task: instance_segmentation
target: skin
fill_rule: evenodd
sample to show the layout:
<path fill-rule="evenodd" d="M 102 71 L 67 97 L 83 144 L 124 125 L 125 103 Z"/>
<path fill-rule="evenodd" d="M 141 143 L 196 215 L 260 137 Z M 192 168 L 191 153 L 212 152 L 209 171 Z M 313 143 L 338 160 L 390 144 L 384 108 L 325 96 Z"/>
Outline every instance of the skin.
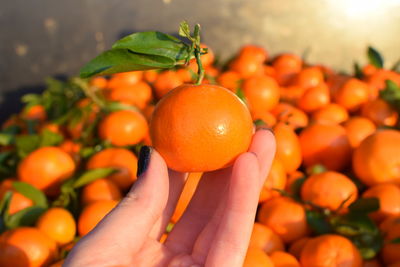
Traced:
<path fill-rule="evenodd" d="M 169 170 L 161 156 L 153 149 L 148 168 L 138 179 L 126 197 L 87 235 L 78 242 L 64 263 L 65 267 L 94 266 L 182 267 L 219 266 L 241 267 L 245 257 L 254 222 L 259 194 L 269 171 L 275 152 L 275 141 L 272 133 L 267 130 L 259 130 L 254 135 L 248 152 L 241 154 L 231 167 L 203 174 L 198 187 L 187 209 L 170 234 L 164 244 L 158 241 L 170 219 L 184 185 L 187 174 Z"/>

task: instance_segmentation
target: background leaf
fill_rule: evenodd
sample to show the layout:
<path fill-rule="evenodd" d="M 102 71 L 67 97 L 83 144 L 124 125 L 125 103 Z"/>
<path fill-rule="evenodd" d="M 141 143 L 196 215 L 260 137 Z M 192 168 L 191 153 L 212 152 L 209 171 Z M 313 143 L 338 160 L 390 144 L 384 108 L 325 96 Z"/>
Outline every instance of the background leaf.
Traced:
<path fill-rule="evenodd" d="M 40 190 L 29 184 L 24 182 L 14 181 L 13 184 L 13 188 L 18 192 L 30 199 L 35 203 L 35 205 L 40 207 L 47 208 L 48 204 L 47 199 L 44 193 Z"/>
<path fill-rule="evenodd" d="M 369 63 L 378 68 L 383 68 L 384 64 L 383 58 L 378 51 L 374 48 L 370 46 L 369 45 L 367 53 L 368 55 Z"/>
<path fill-rule="evenodd" d="M 90 183 L 98 179 L 107 177 L 108 176 L 118 171 L 114 168 L 99 168 L 97 169 L 93 169 L 85 172 L 80 176 L 76 179 L 73 185 L 74 188 L 78 188 Z"/>
<path fill-rule="evenodd" d="M 319 235 L 323 234 L 332 233 L 333 231 L 332 227 L 331 226 L 324 215 L 322 213 L 315 211 L 307 210 L 306 213 L 307 222 L 310 227 L 313 231 L 315 233 Z"/>
<path fill-rule="evenodd" d="M 40 138 L 40 142 L 39 146 L 41 147 L 48 146 L 56 146 L 63 142 L 64 138 L 63 136 L 57 133 L 51 131 L 47 129 L 46 129 L 41 133 Z"/>
<path fill-rule="evenodd" d="M 46 210 L 45 208 L 37 206 L 33 206 L 24 209 L 14 214 L 9 216 L 9 218 L 5 222 L 8 229 L 14 229 L 21 226 L 31 226 L 35 224 L 37 220 Z"/>
<path fill-rule="evenodd" d="M 81 78 L 88 78 L 95 75 L 107 75 L 122 72 L 141 70 L 157 69 L 170 68 L 174 67 L 176 62 L 172 59 L 167 57 L 152 55 L 147 55 L 135 53 L 127 49 L 113 49 L 104 52 L 99 55 L 88 63 L 81 69 L 80 74 Z"/>
<path fill-rule="evenodd" d="M 15 139 L 15 143 L 17 151 L 18 157 L 23 158 L 33 151 L 39 147 L 40 141 L 40 137 L 37 135 L 20 135 L 22 136 L 17 136 Z"/>
<path fill-rule="evenodd" d="M 354 202 L 350 204 L 348 208 L 352 212 L 368 213 L 373 212 L 379 210 L 380 206 L 379 199 L 375 198 L 359 198 Z"/>

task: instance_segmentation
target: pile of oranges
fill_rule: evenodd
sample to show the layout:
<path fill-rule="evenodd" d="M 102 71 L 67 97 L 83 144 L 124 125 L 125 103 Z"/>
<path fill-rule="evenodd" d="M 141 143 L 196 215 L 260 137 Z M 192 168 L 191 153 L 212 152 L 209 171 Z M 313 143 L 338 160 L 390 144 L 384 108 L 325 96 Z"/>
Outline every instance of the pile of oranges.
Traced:
<path fill-rule="evenodd" d="M 400 91 L 400 74 L 393 70 L 384 69 L 375 59 L 352 75 L 343 74 L 321 65 L 310 65 L 294 54 L 283 54 L 271 58 L 264 48 L 252 45 L 241 47 L 238 54 L 224 67 L 216 66 L 213 51 L 201 56 L 206 75 L 203 83 L 221 85 L 239 96 L 249 109 L 255 126 L 273 129 L 277 143 L 277 150 L 271 169 L 260 194 L 258 211 L 244 265 L 248 267 L 269 266 L 281 267 L 310 266 L 400 266 L 400 155 L 399 106 L 393 105 L 399 99 L 388 99 L 388 86 Z M 21 112 L 12 116 L 3 124 L 0 134 L 0 216 L 0 266 L 61 266 L 63 260 L 77 241 L 92 230 L 97 223 L 119 202 L 136 180 L 138 150 L 143 145 L 153 145 L 148 128 L 156 102 L 182 83 L 194 83 L 198 66 L 192 61 L 187 65 L 172 70 L 124 72 L 107 77 L 96 77 L 88 81 L 75 79 L 65 82 L 49 80 L 47 89 L 40 95 L 25 95 L 22 100 L 27 104 Z M 163 240 L 183 213 L 201 178 L 201 173 L 191 173 L 186 184 Z M 207 112 L 195 114 L 194 120 L 207 119 Z M 176 113 L 180 113 L 183 107 L 175 105 Z M 201 136 L 196 135 L 194 141 L 201 143 Z"/>

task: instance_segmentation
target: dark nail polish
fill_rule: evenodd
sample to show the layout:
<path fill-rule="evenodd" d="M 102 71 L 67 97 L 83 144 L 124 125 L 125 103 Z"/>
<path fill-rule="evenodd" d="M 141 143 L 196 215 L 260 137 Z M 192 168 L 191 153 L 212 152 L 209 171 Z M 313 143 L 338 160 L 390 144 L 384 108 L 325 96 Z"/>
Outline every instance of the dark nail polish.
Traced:
<path fill-rule="evenodd" d="M 152 148 L 148 146 L 142 146 L 139 153 L 138 165 L 137 172 L 137 177 L 138 177 L 146 171 L 148 167 L 150 161 L 152 150 Z"/>

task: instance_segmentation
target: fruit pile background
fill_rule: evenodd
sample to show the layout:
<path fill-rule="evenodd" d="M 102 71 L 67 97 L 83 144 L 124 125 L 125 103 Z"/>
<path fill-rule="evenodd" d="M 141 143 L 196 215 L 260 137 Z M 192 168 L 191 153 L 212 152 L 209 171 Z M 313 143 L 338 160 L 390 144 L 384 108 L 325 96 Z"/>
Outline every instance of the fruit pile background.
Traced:
<path fill-rule="evenodd" d="M 224 66 L 217 63 L 211 50 L 201 58 L 206 71 L 205 83 L 219 84 L 237 94 L 248 106 L 256 126 L 272 128 L 277 142 L 277 153 L 259 199 L 259 208 L 244 266 L 400 266 L 400 138 L 399 124 L 400 98 L 400 76 L 395 65 L 391 70 L 385 69 L 383 59 L 375 49 L 369 48 L 367 52 L 368 63 L 362 66 L 356 64 L 353 74 L 338 73 L 326 66 L 310 65 L 298 56 L 287 53 L 271 58 L 263 47 L 249 45 L 243 47 L 233 59 Z M 88 81 L 73 77 L 69 81 L 47 80 L 47 89 L 41 94 L 28 94 L 21 99 L 26 105 L 21 112 L 10 117 L 2 126 L 0 134 L 0 213 L 1 219 L 0 266 L 59 266 L 79 238 L 87 234 L 124 196 L 136 179 L 137 155 L 141 145 L 152 145 L 148 132 L 148 123 L 155 105 L 159 99 L 180 84 L 194 82 L 197 70 L 195 62 L 190 62 L 189 66 L 167 71 L 141 71 L 116 74 L 109 77 L 97 77 Z M 189 177 L 174 214 L 164 236 L 164 240 L 184 211 L 201 177 L 201 173 L 192 173 Z"/>

